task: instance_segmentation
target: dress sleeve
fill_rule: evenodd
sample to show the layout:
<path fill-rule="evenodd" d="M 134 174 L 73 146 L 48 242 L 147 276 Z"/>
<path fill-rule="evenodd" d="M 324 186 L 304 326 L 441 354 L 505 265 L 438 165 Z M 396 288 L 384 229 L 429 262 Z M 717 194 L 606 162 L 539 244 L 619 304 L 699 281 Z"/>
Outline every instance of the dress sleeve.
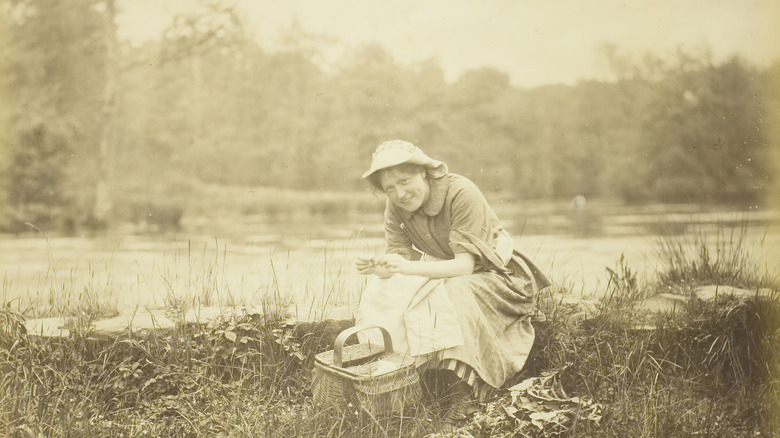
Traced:
<path fill-rule="evenodd" d="M 392 208 L 388 202 L 385 211 L 385 217 L 384 221 L 386 242 L 387 246 L 386 251 L 387 254 L 398 254 L 408 260 L 414 260 L 419 259 L 419 253 L 413 247 L 412 242 L 405 231 L 402 220 Z"/>
<path fill-rule="evenodd" d="M 493 246 L 495 225 L 492 219 L 494 215 L 483 195 L 475 185 L 470 182 L 459 187 L 451 193 L 452 198 L 451 207 L 451 228 L 449 234 L 450 247 L 454 254 L 469 253 L 475 255 L 478 263 L 483 263 L 486 255 L 485 251 Z"/>

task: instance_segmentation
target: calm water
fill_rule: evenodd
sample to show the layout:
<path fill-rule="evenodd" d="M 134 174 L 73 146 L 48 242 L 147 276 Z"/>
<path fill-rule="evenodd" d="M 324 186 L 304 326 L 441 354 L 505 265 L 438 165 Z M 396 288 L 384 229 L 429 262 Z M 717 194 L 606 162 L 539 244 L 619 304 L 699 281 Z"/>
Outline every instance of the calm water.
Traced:
<path fill-rule="evenodd" d="M 315 307 L 356 303 L 366 280 L 355 272 L 353 262 L 355 255 L 380 253 L 383 249 L 381 217 L 351 218 L 348 224 L 309 218 L 283 223 L 269 223 L 261 217 L 192 220 L 185 223 L 181 231 L 161 233 L 142 233 L 130 229 L 98 235 L 70 237 L 43 237 L 39 235 L 0 236 L 0 273 L 4 278 L 0 296 L 4 302 L 12 301 L 31 314 L 51 314 L 81 299 L 96 301 L 107 307 L 127 311 L 140 306 L 158 308 L 176 300 L 202 305 L 229 304 L 258 305 L 264 296 L 282 296 L 302 306 Z M 713 212 L 671 212 L 664 210 L 659 214 L 643 211 L 609 215 L 603 214 L 583 218 L 566 212 L 519 216 L 506 208 L 502 215 L 509 229 L 514 233 L 517 247 L 537 262 L 555 282 L 562 283 L 578 294 L 594 295 L 607 280 L 605 268 L 615 266 L 621 254 L 640 277 L 652 275 L 657 266 L 658 230 L 682 233 L 697 230 L 726 237 L 739 235 L 733 227 L 745 217 Z M 777 273 L 779 269 L 780 237 L 775 214 L 753 217 L 744 246 Z"/>

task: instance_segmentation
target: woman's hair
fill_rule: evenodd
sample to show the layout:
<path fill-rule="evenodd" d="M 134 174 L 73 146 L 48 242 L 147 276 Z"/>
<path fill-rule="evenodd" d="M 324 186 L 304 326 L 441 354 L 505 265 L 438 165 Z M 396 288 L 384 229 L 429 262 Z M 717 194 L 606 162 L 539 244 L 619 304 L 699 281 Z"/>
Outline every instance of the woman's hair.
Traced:
<path fill-rule="evenodd" d="M 410 163 L 402 163 L 395 166 L 389 167 L 376 172 L 366 177 L 366 179 L 374 189 L 380 192 L 384 191 L 380 181 L 381 175 L 386 171 L 390 169 L 395 169 L 403 173 L 411 175 L 418 172 L 426 172 L 427 177 L 427 168 L 422 165 Z"/>

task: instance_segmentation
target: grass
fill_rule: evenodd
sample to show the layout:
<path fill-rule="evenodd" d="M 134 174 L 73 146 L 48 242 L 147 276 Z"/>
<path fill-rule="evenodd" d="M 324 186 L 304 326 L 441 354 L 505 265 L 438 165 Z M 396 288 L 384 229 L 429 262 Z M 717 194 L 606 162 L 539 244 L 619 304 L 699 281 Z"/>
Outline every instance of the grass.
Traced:
<path fill-rule="evenodd" d="M 337 306 L 348 306 L 356 303 L 367 280 L 354 271 L 353 256 L 359 252 L 371 252 L 376 250 L 360 241 L 351 240 L 340 247 L 330 248 L 325 241 L 312 242 L 303 248 L 283 250 L 261 245 L 247 245 L 235 252 L 221 241 L 152 241 L 139 249 L 106 254 L 105 243 L 88 243 L 74 250 L 72 241 L 61 239 L 44 244 L 43 240 L 25 244 L 23 251 L 36 250 L 29 258 L 48 258 L 49 262 L 41 267 L 27 260 L 17 276 L 5 271 L 0 284 L 0 303 L 10 303 L 28 318 L 66 317 L 75 321 L 74 327 L 88 326 L 90 322 L 143 308 L 166 309 L 171 320 L 177 321 L 185 314 L 205 307 L 216 308 L 258 305 L 267 296 L 279 296 L 296 305 L 298 314 L 308 319 L 320 316 L 321 310 Z M 82 325 L 77 319 L 85 319 Z"/>
<path fill-rule="evenodd" d="M 452 432 L 441 432 L 441 415 L 430 398 L 411 405 L 405 415 L 371 416 L 359 411 L 323 409 L 312 402 L 311 375 L 315 353 L 329 349 L 337 334 L 352 322 L 317 321 L 295 325 L 287 324 L 288 289 L 304 287 L 313 303 L 315 290 L 326 291 L 317 307 L 353 300 L 364 285 L 347 278 L 344 253 L 329 251 L 315 278 L 285 285 L 276 274 L 290 266 L 274 266 L 256 309 L 227 310 L 208 324 L 188 323 L 182 316 L 174 328 L 126 332 L 115 338 L 104 338 L 89 330 L 91 319 L 73 319 L 75 328 L 69 338 L 46 338 L 25 333 L 23 316 L 16 300 L 0 310 L 0 436 L 126 436 L 222 437 L 291 436 L 374 437 L 403 436 L 543 437 L 554 436 L 581 437 L 751 437 L 780 435 L 780 355 L 780 304 L 777 278 L 744 246 L 744 229 L 736 234 L 669 235 L 659 243 L 661 265 L 656 278 L 641 281 L 622 257 L 606 271 L 605 289 L 593 292 L 602 299 L 583 317 L 579 307 L 561 299 L 577 289 L 567 283 L 539 294 L 537 339 L 524 374 L 496 398 L 482 404 L 479 412 Z M 182 309 L 217 302 L 230 303 L 230 286 L 222 281 L 227 268 L 223 250 L 203 267 L 182 261 L 185 268 L 171 268 L 165 302 L 171 314 L 181 314 Z M 652 330 L 636 325 L 642 300 L 656 293 L 671 291 L 692 296 L 678 312 L 654 315 Z M 712 300 L 695 299 L 693 290 L 707 284 L 721 284 L 753 290 L 766 287 L 770 292 L 745 298 L 719 296 Z M 68 290 L 65 282 L 62 296 L 70 307 L 87 315 L 100 315 L 99 297 Z"/>
<path fill-rule="evenodd" d="M 676 291 L 685 290 L 697 285 L 708 284 L 734 286 L 749 289 L 770 287 L 777 282 L 768 266 L 769 260 L 756 260 L 756 245 L 763 245 L 764 237 L 757 242 L 748 241 L 748 222 L 745 218 L 734 228 L 699 228 L 686 234 L 661 234 L 658 240 L 658 257 L 665 269 L 658 274 L 658 288 Z"/>

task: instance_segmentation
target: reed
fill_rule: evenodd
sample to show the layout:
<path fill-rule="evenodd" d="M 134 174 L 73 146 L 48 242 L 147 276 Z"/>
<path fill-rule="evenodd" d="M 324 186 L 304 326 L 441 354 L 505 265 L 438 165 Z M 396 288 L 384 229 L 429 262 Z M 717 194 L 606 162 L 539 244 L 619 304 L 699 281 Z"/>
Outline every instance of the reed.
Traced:
<path fill-rule="evenodd" d="M 322 319 L 298 324 L 289 323 L 291 291 L 302 287 L 315 315 L 336 304 L 355 302 L 365 284 L 348 274 L 348 252 L 324 248 L 310 278 L 291 279 L 283 274 L 292 267 L 274 262 L 254 307 L 241 307 L 225 277 L 228 268 L 224 245 L 201 266 L 193 250 L 169 267 L 163 304 L 177 322 L 174 328 L 131 331 L 109 339 L 91 330 L 91 319 L 74 320 L 75 328 L 67 338 L 48 338 L 26 333 L 18 298 L 0 309 L 0 436 L 120 436 L 223 437 L 286 436 L 316 437 L 467 436 L 479 437 L 614 436 L 737 437 L 776 436 L 780 431 L 777 415 L 780 401 L 780 304 L 777 281 L 738 235 L 715 234 L 716 240 L 691 237 L 692 252 L 681 239 L 659 244 L 660 251 L 667 251 L 656 277 L 640 278 L 622 257 L 606 271 L 603 287 L 592 295 L 602 299 L 587 312 L 563 297 L 581 295 L 574 282 L 564 280 L 538 296 L 537 339 L 524 378 L 553 374 L 558 411 L 538 409 L 535 423 L 520 415 L 520 399 L 509 390 L 486 402 L 472 419 L 445 431 L 435 404 L 429 398 L 410 408 L 407 414 L 376 418 L 357 410 L 327 411 L 313 404 L 310 386 L 313 355 L 329 348 L 338 333 L 353 322 Z M 642 300 L 659 292 L 688 292 L 715 281 L 746 288 L 763 287 L 775 292 L 741 299 L 723 296 L 713 300 L 690 299 L 678 312 L 656 316 L 650 329 L 636 324 Z M 107 306 L 100 299 L 109 273 L 97 271 L 94 297 L 61 282 L 61 307 L 98 318 Z M 225 306 L 219 317 L 207 323 L 187 320 L 182 312 L 221 302 Z M 592 408 L 590 418 L 564 407 L 568 405 Z"/>
<path fill-rule="evenodd" d="M 665 233 L 658 236 L 657 255 L 661 267 L 657 276 L 658 288 L 674 291 L 690 290 L 692 286 L 712 284 L 732 286 L 750 289 L 771 287 L 778 283 L 777 272 L 773 272 L 768 264 L 771 260 L 761 260 L 757 255 L 758 250 L 764 243 L 766 233 L 759 239 L 749 239 L 750 228 L 748 217 L 738 221 L 738 226 L 729 228 L 719 227 L 699 227 L 685 234 Z"/>

